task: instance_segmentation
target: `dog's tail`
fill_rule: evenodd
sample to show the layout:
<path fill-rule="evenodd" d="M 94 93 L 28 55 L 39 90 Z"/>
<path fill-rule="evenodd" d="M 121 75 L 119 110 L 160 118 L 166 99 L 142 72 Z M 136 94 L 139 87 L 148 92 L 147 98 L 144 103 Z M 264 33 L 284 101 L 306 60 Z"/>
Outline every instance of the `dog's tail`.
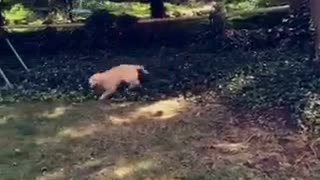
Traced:
<path fill-rule="evenodd" d="M 147 74 L 151 74 L 150 73 L 148 70 L 146 70 L 144 66 L 140 65 L 138 67 L 139 71 L 140 69 L 143 73 Z"/>

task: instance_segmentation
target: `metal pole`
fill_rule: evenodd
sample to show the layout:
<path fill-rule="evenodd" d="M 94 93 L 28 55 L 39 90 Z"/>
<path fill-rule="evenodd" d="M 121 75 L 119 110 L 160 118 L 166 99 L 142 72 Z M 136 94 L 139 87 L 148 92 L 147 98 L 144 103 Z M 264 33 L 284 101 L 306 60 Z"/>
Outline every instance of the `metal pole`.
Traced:
<path fill-rule="evenodd" d="M 1 68 L 0 69 L 0 73 L 2 77 L 5 81 L 9 88 L 13 88 L 13 85 L 12 85 L 7 77 Z"/>
<path fill-rule="evenodd" d="M 9 45 L 11 49 L 14 53 L 22 65 L 26 71 L 30 72 L 30 71 L 27 66 L 26 66 L 24 62 L 15 49 L 7 37 L 6 39 L 5 39 L 8 44 Z"/>

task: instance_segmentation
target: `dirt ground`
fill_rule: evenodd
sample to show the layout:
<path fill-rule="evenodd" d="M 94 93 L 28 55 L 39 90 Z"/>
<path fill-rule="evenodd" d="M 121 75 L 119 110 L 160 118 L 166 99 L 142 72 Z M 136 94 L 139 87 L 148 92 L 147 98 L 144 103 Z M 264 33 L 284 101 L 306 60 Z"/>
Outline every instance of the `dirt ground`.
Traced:
<path fill-rule="evenodd" d="M 320 144 L 319 139 L 312 138 L 289 129 L 282 123 L 288 117 L 284 110 L 271 110 L 267 112 L 256 114 L 231 111 L 219 98 L 211 98 L 205 105 L 195 104 L 178 98 L 149 103 L 110 104 L 92 101 L 80 104 L 42 103 L 4 105 L 0 106 L 0 168 L 1 179 L 29 179 L 46 180 L 75 179 L 79 180 L 132 179 L 188 179 L 192 180 L 205 179 L 233 180 L 246 179 L 268 179 L 313 180 L 320 178 Z M 261 119 L 269 123 L 259 123 Z"/>

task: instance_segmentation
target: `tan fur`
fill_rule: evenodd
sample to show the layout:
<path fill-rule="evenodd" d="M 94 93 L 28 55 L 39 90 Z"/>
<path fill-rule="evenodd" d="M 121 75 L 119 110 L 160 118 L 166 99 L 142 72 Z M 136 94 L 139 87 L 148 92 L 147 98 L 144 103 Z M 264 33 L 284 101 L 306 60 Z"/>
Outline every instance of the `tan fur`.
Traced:
<path fill-rule="evenodd" d="M 115 93 L 119 85 L 124 82 L 125 83 L 129 84 L 129 88 L 133 88 L 139 86 L 140 86 L 139 75 L 138 69 L 144 72 L 145 74 L 149 74 L 150 73 L 146 70 L 145 70 L 143 66 L 139 65 L 120 64 L 122 65 L 120 65 L 112 68 L 103 72 L 93 74 L 89 79 L 89 83 L 91 88 L 100 89 L 104 91 L 102 95 L 101 95 L 99 99 L 101 100 L 114 93 Z"/>

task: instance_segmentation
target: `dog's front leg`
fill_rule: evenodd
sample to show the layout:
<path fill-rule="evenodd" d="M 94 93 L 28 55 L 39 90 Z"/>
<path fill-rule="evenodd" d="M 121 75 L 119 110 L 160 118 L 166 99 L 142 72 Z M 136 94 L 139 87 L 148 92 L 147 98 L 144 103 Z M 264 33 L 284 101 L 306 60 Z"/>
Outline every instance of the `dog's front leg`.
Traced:
<path fill-rule="evenodd" d="M 105 91 L 99 98 L 99 100 L 103 100 L 116 91 L 113 89 L 109 89 Z"/>
<path fill-rule="evenodd" d="M 105 91 L 99 98 L 100 101 L 105 99 L 105 98 L 111 94 L 109 91 Z"/>
<path fill-rule="evenodd" d="M 104 92 L 99 98 L 100 101 L 104 99 L 108 96 L 107 92 Z"/>

